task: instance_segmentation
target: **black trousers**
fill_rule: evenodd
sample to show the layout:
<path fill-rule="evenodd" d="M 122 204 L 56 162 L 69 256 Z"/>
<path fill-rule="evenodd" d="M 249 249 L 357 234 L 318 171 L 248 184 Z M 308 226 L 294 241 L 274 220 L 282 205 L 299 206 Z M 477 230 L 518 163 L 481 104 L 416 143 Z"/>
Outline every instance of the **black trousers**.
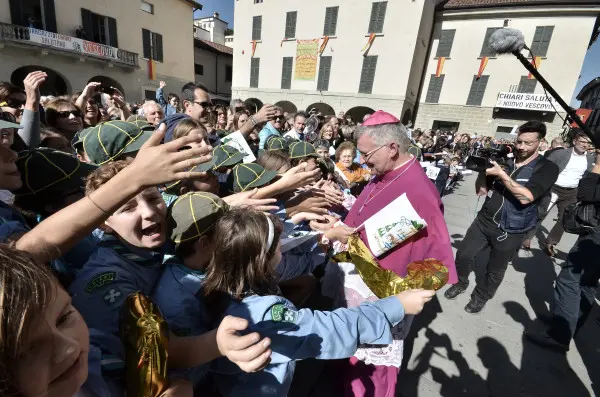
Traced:
<path fill-rule="evenodd" d="M 473 292 L 472 297 L 486 301 L 492 298 L 495 294 L 502 281 L 509 262 L 518 251 L 525 237 L 525 233 L 513 234 L 506 233 L 490 221 L 484 220 L 478 216 L 468 229 L 461 245 L 457 252 L 455 261 L 457 270 L 459 283 L 466 287 L 469 283 L 468 278 L 471 271 L 473 262 L 479 253 L 489 247 L 491 248 L 489 260 L 486 266 L 486 274 L 484 279 L 478 283 Z"/>
<path fill-rule="evenodd" d="M 597 258 L 600 257 L 600 231 L 590 235 L 580 237 L 568 254 L 567 260 L 559 274 L 555 283 L 554 299 L 552 307 L 553 321 L 549 333 L 555 340 L 568 345 L 576 333 L 584 323 L 594 305 L 596 290 L 600 276 L 600 265 Z"/>

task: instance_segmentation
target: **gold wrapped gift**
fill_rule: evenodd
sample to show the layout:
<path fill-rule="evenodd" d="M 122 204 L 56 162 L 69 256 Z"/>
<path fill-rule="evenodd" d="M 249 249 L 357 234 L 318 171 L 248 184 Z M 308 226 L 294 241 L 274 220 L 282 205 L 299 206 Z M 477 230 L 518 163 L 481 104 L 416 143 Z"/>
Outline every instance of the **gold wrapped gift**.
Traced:
<path fill-rule="evenodd" d="M 168 326 L 155 303 L 141 293 L 134 293 L 129 296 L 126 303 L 123 307 L 121 315 L 121 339 L 125 345 L 126 363 L 126 389 L 128 397 L 157 397 L 163 394 L 168 388 L 167 361 L 168 337 L 169 333 Z"/>
<path fill-rule="evenodd" d="M 412 262 L 407 267 L 407 277 L 400 277 L 392 271 L 381 268 L 363 241 L 356 235 L 352 235 L 348 242 L 348 250 L 340 253 L 333 257 L 334 261 L 354 264 L 359 275 L 372 292 L 380 299 L 394 295 L 406 290 L 413 289 L 439 290 L 447 283 L 449 276 L 447 267 L 435 259 L 428 259 L 421 261 Z"/>

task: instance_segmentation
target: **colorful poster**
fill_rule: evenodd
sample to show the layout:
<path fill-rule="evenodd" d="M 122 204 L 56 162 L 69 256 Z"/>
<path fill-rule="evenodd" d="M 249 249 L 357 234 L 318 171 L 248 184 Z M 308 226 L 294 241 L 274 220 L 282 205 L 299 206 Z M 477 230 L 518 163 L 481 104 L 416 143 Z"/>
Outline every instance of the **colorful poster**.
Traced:
<path fill-rule="evenodd" d="M 299 80 L 314 81 L 316 76 L 317 68 L 317 57 L 320 39 L 314 39 L 312 40 L 298 40 L 297 45 L 296 66 L 294 79 Z"/>

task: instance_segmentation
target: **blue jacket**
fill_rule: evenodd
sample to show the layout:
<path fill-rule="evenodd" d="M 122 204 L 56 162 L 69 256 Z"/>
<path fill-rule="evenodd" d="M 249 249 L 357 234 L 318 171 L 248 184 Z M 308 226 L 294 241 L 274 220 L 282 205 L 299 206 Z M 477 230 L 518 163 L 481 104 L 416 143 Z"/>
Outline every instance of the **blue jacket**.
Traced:
<path fill-rule="evenodd" d="M 119 379 L 123 376 L 124 364 L 124 349 L 119 336 L 120 314 L 121 307 L 129 294 L 140 291 L 149 297 L 162 272 L 162 254 L 143 249 L 122 246 L 118 253 L 115 248 L 109 248 L 107 242 L 114 240 L 113 236 L 105 236 L 101 244 L 77 273 L 76 277 L 68 290 L 72 296 L 73 305 L 82 315 L 90 331 L 90 345 L 100 349 L 102 356 L 102 376 L 114 379 Z"/>
<path fill-rule="evenodd" d="M 165 262 L 166 266 L 161 277 L 154 290 L 153 297 L 170 329 L 176 336 L 195 336 L 203 334 L 212 329 L 210 317 L 203 302 L 201 288 L 206 275 L 202 272 L 193 270 L 183 265 L 177 257 L 171 257 Z M 205 377 L 209 368 L 207 364 L 199 367 L 187 370 L 170 372 L 169 376 L 173 378 L 184 378 L 190 380 L 196 385 Z"/>
<path fill-rule="evenodd" d="M 268 137 L 273 136 L 271 135 L 281 136 L 281 133 L 269 122 L 267 122 L 267 123 L 263 129 L 259 132 L 259 149 L 264 149 L 265 144 Z"/>
<path fill-rule="evenodd" d="M 171 105 L 167 102 L 164 96 L 163 89 L 159 87 L 156 92 L 156 99 L 157 101 L 163 109 L 164 113 L 165 113 L 165 117 L 167 117 L 177 113 L 177 109 Z"/>
<path fill-rule="evenodd" d="M 270 364 L 262 371 L 255 373 L 244 373 L 235 365 L 223 358 L 216 360 L 212 367 L 219 392 L 225 397 L 252 396 L 287 396 L 293 376 L 295 365 L 294 361 L 308 358 L 337 359 L 350 357 L 356 352 L 358 345 L 364 343 L 385 345 L 392 342 L 391 327 L 399 323 L 404 317 L 404 310 L 399 300 L 395 296 L 370 303 L 366 303 L 354 308 L 345 308 L 330 312 L 313 311 L 308 309 L 297 310 L 287 299 L 277 296 L 260 296 L 254 295 L 246 298 L 241 302 L 231 302 L 225 314 L 247 319 L 251 324 L 246 332 L 258 332 L 261 336 L 271 338 L 272 355 Z"/>

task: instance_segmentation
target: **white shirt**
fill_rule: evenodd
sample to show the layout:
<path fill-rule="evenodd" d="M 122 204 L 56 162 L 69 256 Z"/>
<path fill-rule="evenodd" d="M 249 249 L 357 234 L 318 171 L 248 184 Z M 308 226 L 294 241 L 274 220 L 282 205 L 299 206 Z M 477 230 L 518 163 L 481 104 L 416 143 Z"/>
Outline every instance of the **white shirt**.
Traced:
<path fill-rule="evenodd" d="M 294 129 L 296 128 L 293 128 L 285 134 L 284 133 L 284 137 L 290 137 L 296 140 L 300 140 L 300 136 L 298 132 Z"/>
<path fill-rule="evenodd" d="M 573 149 L 569 162 L 563 171 L 559 175 L 555 184 L 560 187 L 567 188 L 576 188 L 580 180 L 587 169 L 588 163 L 586 154 L 579 155 Z"/>

